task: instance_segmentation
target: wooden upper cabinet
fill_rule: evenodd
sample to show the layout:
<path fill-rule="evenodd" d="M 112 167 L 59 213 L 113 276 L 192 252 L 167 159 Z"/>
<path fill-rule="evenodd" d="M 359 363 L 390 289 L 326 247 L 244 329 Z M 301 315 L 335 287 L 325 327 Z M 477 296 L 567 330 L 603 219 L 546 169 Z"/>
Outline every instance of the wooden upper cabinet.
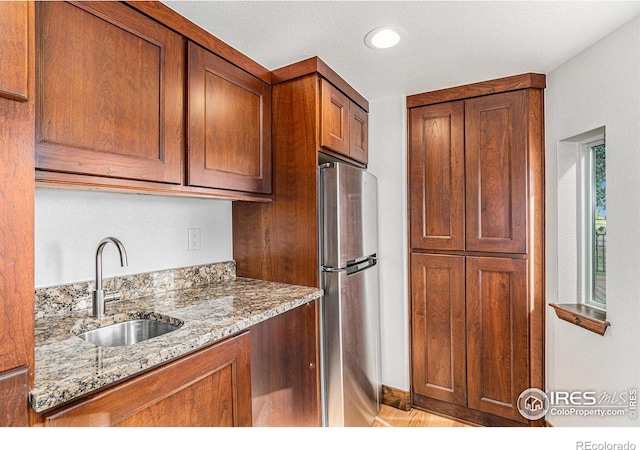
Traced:
<path fill-rule="evenodd" d="M 477 410 L 526 423 L 526 419 L 518 412 L 517 401 L 520 394 L 531 386 L 529 376 L 529 311 L 527 297 L 527 261 L 522 259 L 483 257 L 467 257 L 466 276 L 467 297 L 466 310 L 467 334 L 468 406 Z"/>
<path fill-rule="evenodd" d="M 411 246 L 415 249 L 438 250 L 458 250 L 519 254 L 527 252 L 527 172 L 528 145 L 527 136 L 527 91 L 521 90 L 470 99 L 411 108 L 409 120 L 409 178 L 411 221 Z"/>
<path fill-rule="evenodd" d="M 188 83 L 188 146 L 189 150 L 188 167 L 188 185 L 260 193 L 271 193 L 271 89 L 269 85 L 194 43 L 189 43 Z"/>
<path fill-rule="evenodd" d="M 350 99 L 325 79 L 320 79 L 321 105 L 320 130 L 321 146 L 340 154 L 348 157 L 364 164 L 368 163 L 368 116 L 367 112 Z"/>
<path fill-rule="evenodd" d="M 321 145 L 346 156 L 349 156 L 349 99 L 337 89 L 324 79 L 321 79 L 321 100 L 322 104 L 321 123 Z"/>
<path fill-rule="evenodd" d="M 467 405 L 467 389 L 465 327 L 465 256 L 411 254 L 412 328 L 412 368 L 413 388 L 415 393 L 421 395 L 460 405 Z"/>
<path fill-rule="evenodd" d="M 527 157 L 527 124 L 526 91 L 522 90 L 466 100 L 465 105 L 466 190 L 466 250 L 492 252 L 523 253 L 527 251 Z"/>
<path fill-rule="evenodd" d="M 184 130 L 184 67 L 183 38 L 165 27 L 118 2 L 37 2 L 37 127 L 36 168 L 49 171 L 179 184 L 183 180 Z"/>
<path fill-rule="evenodd" d="M 27 101 L 28 63 L 28 49 L 29 17 L 28 10 L 29 6 L 27 1 L 2 1 L 0 5 L 0 69 L 0 95 L 14 100 Z"/>
<path fill-rule="evenodd" d="M 349 124 L 350 122 L 349 135 L 350 142 L 349 149 L 349 155 L 351 158 L 364 164 L 368 163 L 368 113 L 351 101 L 350 106 Z"/>
<path fill-rule="evenodd" d="M 417 249 L 446 250 L 465 250 L 464 225 L 464 102 L 458 101 L 410 109 L 409 126 L 409 170 L 411 247 Z"/>

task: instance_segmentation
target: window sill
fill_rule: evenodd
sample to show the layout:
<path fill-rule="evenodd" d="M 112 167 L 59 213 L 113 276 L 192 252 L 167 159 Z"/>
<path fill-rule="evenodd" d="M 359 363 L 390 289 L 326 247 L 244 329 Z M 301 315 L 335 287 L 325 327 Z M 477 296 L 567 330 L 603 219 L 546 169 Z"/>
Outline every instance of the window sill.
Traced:
<path fill-rule="evenodd" d="M 606 313 L 598 309 L 582 304 L 557 304 L 551 303 L 550 306 L 554 308 L 557 316 L 561 319 L 601 335 L 605 335 L 606 329 L 612 324 L 606 318 Z"/>

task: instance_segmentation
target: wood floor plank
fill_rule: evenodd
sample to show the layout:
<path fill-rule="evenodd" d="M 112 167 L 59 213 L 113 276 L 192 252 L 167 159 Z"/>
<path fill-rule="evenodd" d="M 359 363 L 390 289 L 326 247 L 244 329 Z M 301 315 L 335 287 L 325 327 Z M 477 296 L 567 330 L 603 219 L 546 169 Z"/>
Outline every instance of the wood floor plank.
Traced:
<path fill-rule="evenodd" d="M 409 411 L 404 411 L 385 405 L 381 405 L 380 411 L 376 420 L 373 425 L 375 427 L 471 427 L 471 425 L 453 419 L 419 410 L 414 408 Z"/>

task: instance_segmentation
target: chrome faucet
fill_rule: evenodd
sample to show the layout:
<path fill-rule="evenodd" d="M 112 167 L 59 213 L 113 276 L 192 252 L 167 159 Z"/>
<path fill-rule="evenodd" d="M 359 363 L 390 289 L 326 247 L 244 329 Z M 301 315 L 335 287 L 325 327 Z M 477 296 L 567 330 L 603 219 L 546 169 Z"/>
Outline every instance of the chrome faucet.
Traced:
<path fill-rule="evenodd" d="M 111 242 L 116 246 L 119 252 L 121 265 L 123 267 L 128 265 L 127 256 L 124 246 L 118 239 L 111 237 L 107 237 L 99 242 L 96 254 L 96 278 L 95 289 L 92 294 L 92 317 L 103 318 L 105 311 L 105 301 L 110 300 L 115 300 L 121 297 L 120 293 L 116 292 L 105 292 L 102 286 L 102 253 L 105 245 Z"/>

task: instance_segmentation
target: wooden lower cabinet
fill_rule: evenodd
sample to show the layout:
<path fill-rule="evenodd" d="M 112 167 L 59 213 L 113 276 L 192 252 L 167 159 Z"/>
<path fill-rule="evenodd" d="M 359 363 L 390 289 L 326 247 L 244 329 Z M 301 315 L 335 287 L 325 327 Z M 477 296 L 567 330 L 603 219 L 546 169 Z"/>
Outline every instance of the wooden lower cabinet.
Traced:
<path fill-rule="evenodd" d="M 467 257 L 466 264 L 467 372 L 468 406 L 473 409 L 524 423 L 529 423 L 518 411 L 517 402 L 519 395 L 531 386 L 529 378 L 529 315 L 527 293 L 527 260 L 518 259 L 487 257 Z"/>
<path fill-rule="evenodd" d="M 251 339 L 251 374 L 253 405 L 253 426 L 311 426 L 316 427 L 321 425 L 321 413 L 318 354 L 319 349 L 318 304 L 316 300 L 253 326 L 250 331 Z"/>
<path fill-rule="evenodd" d="M 252 426 L 251 393 L 250 342 L 249 333 L 244 333 L 187 356 L 80 401 L 45 415 L 44 420 L 46 426 L 139 426 L 143 427 L 196 426 Z"/>
<path fill-rule="evenodd" d="M 466 405 L 467 398 L 465 308 L 465 258 L 461 256 L 414 254 L 411 260 L 412 282 L 412 350 L 413 372 L 413 390 L 417 394 L 461 405 Z"/>
<path fill-rule="evenodd" d="M 529 422 L 518 413 L 517 400 L 521 392 L 530 387 L 529 368 L 529 317 L 526 282 L 527 260 L 497 257 L 478 257 L 426 254 L 413 254 L 411 258 L 412 284 L 412 377 L 415 404 L 486 425 L 502 425 Z M 500 422 L 500 418 L 513 422 Z"/>
<path fill-rule="evenodd" d="M 161 427 L 232 426 L 321 426 L 319 355 L 318 299 L 254 325 L 245 333 L 228 339 L 107 389 L 101 392 L 44 414 L 35 425 L 76 427 L 87 426 Z"/>
<path fill-rule="evenodd" d="M 29 412 L 27 400 L 29 389 L 29 368 L 26 366 L 0 373 L 0 427 L 24 427 L 29 425 Z"/>

